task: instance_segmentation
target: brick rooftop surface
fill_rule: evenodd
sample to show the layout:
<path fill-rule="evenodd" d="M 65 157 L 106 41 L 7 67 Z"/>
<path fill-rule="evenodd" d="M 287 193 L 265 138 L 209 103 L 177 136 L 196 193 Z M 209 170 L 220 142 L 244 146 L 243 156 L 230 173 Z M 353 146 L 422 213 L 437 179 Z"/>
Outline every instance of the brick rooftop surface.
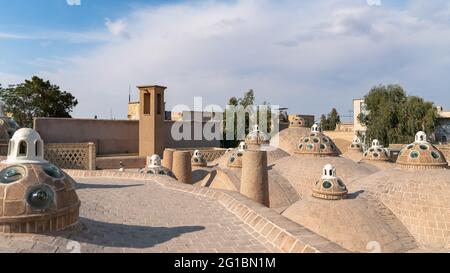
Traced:
<path fill-rule="evenodd" d="M 254 232 L 252 228 L 216 200 L 199 195 L 170 189 L 150 181 L 142 181 L 123 178 L 119 179 L 101 177 L 97 178 L 78 178 L 77 192 L 82 203 L 80 214 L 81 220 L 79 225 L 68 231 L 59 232 L 50 236 L 42 235 L 0 235 L 0 252 L 80 252 L 84 253 L 95 252 L 143 252 L 150 253 L 165 252 L 174 253 L 178 252 L 201 253 L 210 252 L 229 253 L 250 252 L 254 253 L 273 252 L 280 252 L 266 238 Z"/>

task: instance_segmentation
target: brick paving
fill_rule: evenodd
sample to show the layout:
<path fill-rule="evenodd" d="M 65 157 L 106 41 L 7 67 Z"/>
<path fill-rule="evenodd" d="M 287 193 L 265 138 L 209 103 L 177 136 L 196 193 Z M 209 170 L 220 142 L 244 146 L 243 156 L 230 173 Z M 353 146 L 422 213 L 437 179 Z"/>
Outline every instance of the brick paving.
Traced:
<path fill-rule="evenodd" d="M 254 233 L 252 229 L 233 214 L 224 208 L 219 202 L 201 196 L 169 189 L 152 182 L 122 179 L 98 178 L 78 179 L 78 188 L 77 192 L 82 202 L 80 214 L 81 224 L 69 231 L 60 232 L 51 236 L 37 235 L 0 235 L 0 252 L 80 252 L 84 253 L 95 252 L 116 252 L 175 253 L 179 252 L 200 253 L 210 252 L 229 253 L 250 252 L 254 253 L 273 252 L 278 252 L 265 238 Z"/>

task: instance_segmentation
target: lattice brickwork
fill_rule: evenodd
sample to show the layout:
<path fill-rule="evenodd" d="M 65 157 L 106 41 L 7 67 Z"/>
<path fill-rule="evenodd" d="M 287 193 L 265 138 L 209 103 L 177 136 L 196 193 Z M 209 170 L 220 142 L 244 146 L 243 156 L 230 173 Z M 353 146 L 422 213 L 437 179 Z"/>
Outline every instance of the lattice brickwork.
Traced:
<path fill-rule="evenodd" d="M 201 148 L 199 149 L 198 149 L 202 154 L 207 162 L 211 162 L 222 156 L 226 153 L 226 149 L 216 148 Z M 174 149 L 177 150 L 188 151 L 192 154 L 190 155 L 193 156 L 195 150 L 198 150 L 196 149 Z"/>
<path fill-rule="evenodd" d="M 86 170 L 95 170 L 96 150 L 94 143 L 83 143 L 69 144 L 63 143 L 65 144 L 45 144 L 45 151 L 44 155 L 45 159 L 59 167 L 63 169 Z"/>

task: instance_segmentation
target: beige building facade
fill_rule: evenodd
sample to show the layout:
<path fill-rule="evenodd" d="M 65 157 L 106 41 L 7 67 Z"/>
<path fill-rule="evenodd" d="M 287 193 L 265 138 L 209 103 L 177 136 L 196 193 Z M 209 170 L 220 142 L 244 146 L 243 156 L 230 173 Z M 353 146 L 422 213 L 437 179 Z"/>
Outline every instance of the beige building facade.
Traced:
<path fill-rule="evenodd" d="M 353 130 L 356 132 L 364 132 L 366 131 L 366 127 L 360 123 L 362 122 L 359 121 L 359 117 L 362 113 L 362 115 L 368 114 L 367 112 L 366 105 L 364 101 L 364 99 L 354 99 L 353 102 L 354 115 L 353 119 L 354 126 Z"/>

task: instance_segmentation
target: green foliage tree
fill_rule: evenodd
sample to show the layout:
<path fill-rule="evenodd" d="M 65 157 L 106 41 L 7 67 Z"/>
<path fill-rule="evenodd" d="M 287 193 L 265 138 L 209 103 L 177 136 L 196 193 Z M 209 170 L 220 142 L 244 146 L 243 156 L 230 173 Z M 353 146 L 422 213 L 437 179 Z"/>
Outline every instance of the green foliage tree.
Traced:
<path fill-rule="evenodd" d="M 244 109 L 248 106 L 254 105 L 255 101 L 255 97 L 254 90 L 250 89 L 250 90 L 246 92 L 242 98 L 231 97 L 228 102 L 228 105 L 232 106 L 236 106 L 241 105 Z M 226 115 L 226 111 L 225 109 L 224 118 L 224 127 L 223 125 L 224 131 L 224 139 L 222 142 L 222 146 L 225 148 L 231 148 L 236 147 L 239 143 L 240 142 L 237 138 L 237 133 L 235 129 L 234 135 L 234 139 L 232 140 L 227 140 L 226 137 L 227 131 L 226 133 L 227 124 Z M 246 132 L 247 134 L 249 130 L 248 126 L 249 122 L 249 116 L 247 113 L 245 118 L 246 128 Z M 237 128 L 237 116 L 235 113 L 234 124 L 234 128 Z"/>
<path fill-rule="evenodd" d="M 66 91 L 61 91 L 59 87 L 34 75 L 31 80 L 25 80 L 25 82 L 10 88 L 0 88 L 0 99 L 5 102 L 5 111 L 12 114 L 15 120 L 22 126 L 31 128 L 33 125 L 33 117 L 48 117 L 71 118 L 70 113 L 78 103 L 78 102 L 72 94 Z"/>
<path fill-rule="evenodd" d="M 336 129 L 337 123 L 338 125 L 341 121 L 340 120 L 340 116 L 335 108 L 333 108 L 329 114 L 327 116 L 323 115 L 321 116 L 320 121 L 322 129 L 328 131 L 332 131 Z"/>
<path fill-rule="evenodd" d="M 407 96 L 402 87 L 398 85 L 379 85 L 372 88 L 370 92 L 364 97 L 367 110 L 367 114 L 362 114 L 358 117 L 361 123 L 367 127 L 366 138 L 369 140 L 378 139 L 386 146 L 392 143 L 409 143 L 414 141 L 415 134 L 419 131 L 425 131 L 429 136 L 434 132 L 437 124 L 437 116 L 436 109 L 432 102 L 425 101 L 421 98 L 414 96 Z"/>

